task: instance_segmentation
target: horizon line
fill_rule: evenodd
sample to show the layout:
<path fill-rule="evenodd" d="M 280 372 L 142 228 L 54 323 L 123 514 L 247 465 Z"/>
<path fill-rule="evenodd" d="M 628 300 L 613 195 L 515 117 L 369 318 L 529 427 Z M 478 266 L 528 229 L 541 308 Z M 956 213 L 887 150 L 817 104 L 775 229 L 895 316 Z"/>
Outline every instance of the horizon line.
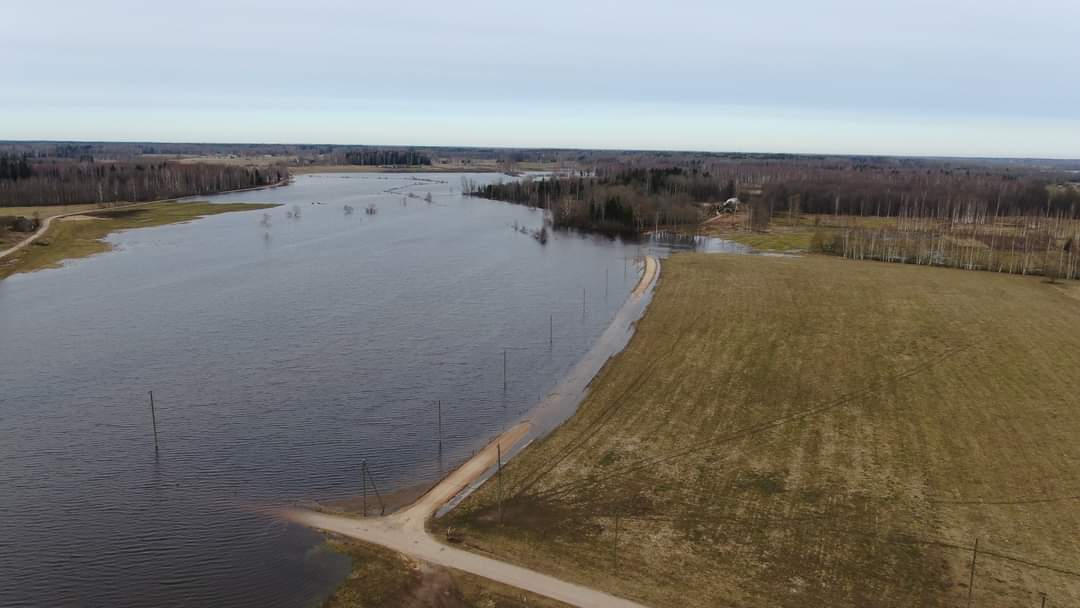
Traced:
<path fill-rule="evenodd" d="M 444 149 L 481 150 L 487 149 L 512 151 L 517 150 L 567 152 L 675 153 L 684 154 L 729 155 L 747 154 L 752 155 L 779 155 L 822 158 L 839 157 L 849 158 L 860 157 L 891 159 L 958 160 L 1070 161 L 1080 163 L 1080 157 L 1060 156 L 991 156 L 935 154 L 898 154 L 849 152 L 841 153 L 770 151 L 754 150 L 715 150 L 668 148 L 627 148 L 473 145 L 334 143 L 263 141 L 205 141 L 183 140 L 109 140 L 79 139 L 0 139 L 0 144 L 151 144 L 184 145 L 289 146 L 307 146 Z"/>

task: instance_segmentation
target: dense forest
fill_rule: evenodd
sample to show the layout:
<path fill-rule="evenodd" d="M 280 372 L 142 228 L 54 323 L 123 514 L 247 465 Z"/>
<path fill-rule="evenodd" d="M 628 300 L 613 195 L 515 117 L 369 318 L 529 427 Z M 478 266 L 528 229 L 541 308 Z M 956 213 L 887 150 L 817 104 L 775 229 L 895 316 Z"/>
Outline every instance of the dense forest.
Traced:
<path fill-rule="evenodd" d="M 1053 167 L 999 165 L 975 162 L 961 164 L 914 159 L 699 159 L 667 164 L 661 159 L 642 158 L 631 163 L 624 159 L 599 164 L 577 175 L 523 180 L 479 186 L 467 182 L 464 190 L 473 195 L 549 209 L 554 225 L 618 234 L 638 233 L 659 227 L 686 226 L 706 218 L 711 205 L 735 196 L 752 205 L 756 218 L 768 218 L 777 213 L 826 214 L 837 216 L 924 217 L 955 221 L 987 221 L 991 218 L 1030 215 L 1070 218 L 1080 217 L 1080 189 L 1059 186 L 1076 175 Z"/>
<path fill-rule="evenodd" d="M 387 149 L 362 149 L 346 151 L 343 156 L 346 164 L 371 166 L 403 166 L 432 165 L 432 160 L 429 155 L 413 150 Z"/>
<path fill-rule="evenodd" d="M 661 225 L 690 227 L 701 220 L 701 209 L 693 202 L 714 199 L 735 190 L 734 181 L 726 184 L 701 183 L 691 193 L 675 180 L 686 175 L 686 171 L 678 167 L 655 167 L 647 169 L 633 168 L 607 172 L 603 176 L 585 175 L 526 179 L 483 185 L 464 179 L 463 191 L 475 196 L 543 208 L 550 212 L 553 226 L 557 228 L 572 228 L 614 235 L 636 235 Z"/>
<path fill-rule="evenodd" d="M 0 154 L 0 181 L 24 179 L 29 177 L 34 174 L 26 156 L 6 154 Z"/>
<path fill-rule="evenodd" d="M 259 168 L 204 164 L 185 164 L 170 162 L 82 162 L 60 161 L 27 162 L 26 157 L 0 156 L 0 206 L 39 205 L 54 205 L 86 203 L 136 202 L 208 194 L 238 189 L 269 185 L 288 179 L 288 172 L 284 167 L 272 166 Z"/>

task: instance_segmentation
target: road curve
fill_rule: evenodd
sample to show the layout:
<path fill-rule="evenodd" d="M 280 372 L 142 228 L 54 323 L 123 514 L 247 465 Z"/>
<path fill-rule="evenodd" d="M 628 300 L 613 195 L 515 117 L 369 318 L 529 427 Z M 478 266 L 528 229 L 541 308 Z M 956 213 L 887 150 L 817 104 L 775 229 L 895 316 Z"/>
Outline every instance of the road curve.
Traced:
<path fill-rule="evenodd" d="M 43 235 L 48 228 L 52 220 L 56 218 L 62 218 L 71 215 L 75 215 L 81 213 L 86 213 L 86 211 L 76 212 L 47 217 L 42 221 L 37 231 L 7 249 L 0 251 L 0 259 L 12 254 L 26 247 L 35 240 Z"/>
<path fill-rule="evenodd" d="M 641 604 L 600 591 L 572 583 L 522 567 L 459 549 L 440 542 L 427 533 L 426 523 L 440 507 L 486 473 L 496 462 L 498 452 L 509 453 L 530 432 L 531 424 L 526 421 L 518 424 L 495 439 L 473 457 L 436 485 L 408 508 L 384 517 L 362 518 L 329 514 L 307 509 L 287 508 L 275 510 L 277 515 L 291 522 L 373 543 L 434 564 L 460 570 L 583 608 L 645 608 Z M 647 256 L 640 282 L 630 295 L 632 301 L 639 300 L 655 282 L 660 264 L 655 257 Z"/>
<path fill-rule="evenodd" d="M 83 215 L 100 211 L 111 211 L 117 209 L 123 209 L 153 204 L 166 201 L 150 201 L 107 207 L 103 207 L 99 209 L 70 212 L 47 217 L 43 219 L 37 231 L 7 249 L 0 251 L 0 260 L 28 246 L 34 241 L 44 235 L 48 229 L 52 221 L 69 217 Z"/>

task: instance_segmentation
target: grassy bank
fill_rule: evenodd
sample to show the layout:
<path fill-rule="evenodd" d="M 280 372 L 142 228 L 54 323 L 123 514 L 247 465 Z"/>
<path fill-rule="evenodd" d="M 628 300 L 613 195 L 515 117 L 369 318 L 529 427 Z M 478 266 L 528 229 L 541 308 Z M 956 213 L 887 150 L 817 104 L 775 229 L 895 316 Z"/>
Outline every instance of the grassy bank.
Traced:
<path fill-rule="evenodd" d="M 182 203 L 162 202 L 121 209 L 91 211 L 81 216 L 53 219 L 45 235 L 30 245 L 0 261 L 0 280 L 13 274 L 60 266 L 63 261 L 108 251 L 112 247 L 103 239 L 109 234 L 116 231 L 185 222 L 209 215 L 231 212 L 263 209 L 275 206 L 271 204 L 214 204 L 203 202 Z"/>
<path fill-rule="evenodd" d="M 580 411 L 554 434 L 530 447 L 503 469 L 504 515 L 499 524 L 496 484 L 487 484 L 434 527 L 453 526 L 473 549 L 657 606 L 954 606 L 966 603 L 974 542 L 979 539 L 973 606 L 1037 606 L 1044 591 L 1050 607 L 1080 604 L 1080 558 L 1075 531 L 1080 528 L 1080 318 L 1076 285 L 1050 285 L 1041 279 L 810 256 L 802 259 L 679 254 L 667 262 L 658 291 L 630 346 L 602 371 Z"/>
<path fill-rule="evenodd" d="M 527 607 L 560 608 L 563 604 L 458 571 L 421 564 L 390 550 L 357 541 L 335 539 L 330 541 L 332 548 L 352 558 L 353 569 L 349 577 L 324 604 L 324 608 L 523 608 Z"/>

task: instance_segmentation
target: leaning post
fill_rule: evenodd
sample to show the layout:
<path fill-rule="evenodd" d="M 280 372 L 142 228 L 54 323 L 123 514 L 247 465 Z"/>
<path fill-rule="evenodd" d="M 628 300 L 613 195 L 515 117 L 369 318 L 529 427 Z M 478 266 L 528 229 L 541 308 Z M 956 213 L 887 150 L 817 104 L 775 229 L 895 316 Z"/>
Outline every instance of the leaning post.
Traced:
<path fill-rule="evenodd" d="M 149 395 L 151 408 L 152 417 L 153 433 L 154 440 L 155 454 L 158 454 L 159 449 L 158 444 L 158 437 L 156 427 L 156 414 L 154 402 L 153 395 L 152 391 L 149 391 Z"/>

